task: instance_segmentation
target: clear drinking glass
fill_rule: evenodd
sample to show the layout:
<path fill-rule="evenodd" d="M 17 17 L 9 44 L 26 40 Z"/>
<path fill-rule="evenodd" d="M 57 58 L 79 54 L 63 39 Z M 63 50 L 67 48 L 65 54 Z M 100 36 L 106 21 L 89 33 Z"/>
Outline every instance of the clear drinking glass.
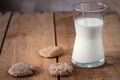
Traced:
<path fill-rule="evenodd" d="M 104 4 L 95 2 L 81 2 L 73 5 L 74 22 L 76 34 L 74 46 L 73 51 L 72 58 L 72 62 L 76 65 L 80 67 L 87 68 L 92 68 L 100 66 L 104 64 L 105 60 L 103 44 L 102 39 L 102 30 L 104 22 L 104 18 L 107 8 L 108 7 Z"/>

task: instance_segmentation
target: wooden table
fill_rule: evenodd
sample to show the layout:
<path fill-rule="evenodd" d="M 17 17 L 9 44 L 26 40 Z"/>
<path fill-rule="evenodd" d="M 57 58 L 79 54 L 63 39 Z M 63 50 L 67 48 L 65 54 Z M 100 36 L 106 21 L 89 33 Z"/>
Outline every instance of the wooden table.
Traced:
<path fill-rule="evenodd" d="M 90 69 L 86 69 L 80 68 L 76 66 L 71 63 L 71 58 L 73 47 L 75 35 L 75 32 L 73 22 L 73 17 L 71 12 L 51 13 L 14 13 L 10 12 L 4 14 L 0 13 L 0 54 L 1 52 L 0 59 L 0 80 L 120 80 L 120 17 L 117 13 L 113 12 L 111 12 L 107 13 L 105 20 L 106 20 L 105 23 L 103 31 L 103 39 L 105 52 L 106 58 L 106 62 L 104 66 L 98 68 Z M 12 77 L 8 75 L 7 71 L 11 65 L 12 65 L 18 62 L 30 63 L 40 68 L 39 69 L 35 74 L 35 75 L 29 77 L 19 78 Z M 52 77 L 49 73 L 48 71 L 49 65 L 57 62 L 65 62 L 73 66 L 74 70 L 72 75 L 67 77 Z M 64 50 L 65 51 L 64 55 L 58 58 L 47 59 L 39 56 L 38 52 L 40 48 L 43 48 L 48 46 L 61 46 Z"/>

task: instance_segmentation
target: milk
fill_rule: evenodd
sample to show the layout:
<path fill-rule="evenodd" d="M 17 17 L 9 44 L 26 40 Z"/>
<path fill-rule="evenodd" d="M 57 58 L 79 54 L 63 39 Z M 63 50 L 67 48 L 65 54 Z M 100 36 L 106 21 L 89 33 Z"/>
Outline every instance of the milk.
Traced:
<path fill-rule="evenodd" d="M 72 59 L 77 62 L 82 63 L 90 63 L 98 61 L 104 58 L 104 54 L 103 45 L 101 37 L 102 29 L 103 25 L 103 21 L 97 18 L 78 18 L 80 19 L 76 19 L 74 23 L 75 23 L 76 36 L 74 45 Z"/>

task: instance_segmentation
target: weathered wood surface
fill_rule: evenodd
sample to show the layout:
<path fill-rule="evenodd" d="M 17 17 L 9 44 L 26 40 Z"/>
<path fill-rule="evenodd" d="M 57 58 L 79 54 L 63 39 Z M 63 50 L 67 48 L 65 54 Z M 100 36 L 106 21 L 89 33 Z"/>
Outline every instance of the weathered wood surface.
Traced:
<path fill-rule="evenodd" d="M 113 13 L 108 13 L 105 18 L 105 24 L 103 30 L 103 39 L 105 52 L 106 58 L 106 62 L 104 66 L 98 68 L 90 69 L 86 69 L 80 68 L 76 66 L 71 63 L 71 59 L 74 42 L 75 35 L 75 31 L 73 22 L 73 18 L 72 13 L 67 12 L 65 13 L 55 13 L 55 15 L 51 13 L 23 13 L 25 14 L 14 13 L 8 29 L 7 35 L 5 39 L 2 51 L 0 57 L 0 80 L 120 80 L 120 30 L 120 16 L 118 16 L 118 14 L 111 12 Z M 74 68 L 73 74 L 71 76 L 56 78 L 58 77 L 53 77 L 49 74 L 48 69 L 50 64 L 55 63 L 57 62 L 56 58 L 51 59 L 47 59 L 39 56 L 38 52 L 40 48 L 46 47 L 52 45 L 56 45 L 56 44 L 64 49 L 65 52 L 66 53 L 58 58 L 58 62 L 64 62 L 65 62 L 73 66 Z M 8 75 L 7 71 L 11 65 L 16 63 L 19 62 L 30 63 L 38 67 L 38 71 L 33 76 L 21 78 L 16 78 L 9 75 Z M 1 24 L 6 22 L 8 20 L 3 20 L 3 22 L 0 21 Z M 2 34 L 4 34 L 4 29 L 3 32 L 0 32 Z M 7 16 L 9 14 L 7 14 L 3 16 Z M 55 18 L 55 20 L 54 21 L 54 16 Z"/>
<path fill-rule="evenodd" d="M 51 45 L 55 45 L 54 30 L 53 21 L 53 17 L 52 13 L 46 13 L 42 14 L 38 13 L 32 14 L 24 14 L 14 13 L 13 17 L 11 21 L 10 25 L 3 48 L 0 58 L 0 80 L 54 80 L 58 79 L 55 77 L 51 77 L 49 73 L 48 72 L 49 65 L 53 63 L 56 63 L 56 59 L 55 58 L 51 59 L 47 59 L 42 57 L 40 57 L 38 52 L 40 48 L 46 47 Z M 39 68 L 35 75 L 31 76 L 32 77 L 20 78 L 15 78 L 8 75 L 7 71 L 11 65 L 12 65 L 18 62 L 29 63 L 34 65 Z"/>
<path fill-rule="evenodd" d="M 10 17 L 10 13 L 8 13 L 4 14 L 0 13 L 0 46 L 1 46 L 4 35 L 8 22 L 8 21 Z"/>
<path fill-rule="evenodd" d="M 72 51 L 74 42 L 75 34 L 74 26 L 73 24 L 72 13 L 56 13 L 56 24 L 57 40 L 57 44 L 58 46 L 62 46 L 65 50 L 65 52 L 64 56 L 60 57 L 59 58 L 59 62 L 66 62 L 74 66 L 74 71 L 72 76 L 66 77 L 62 77 L 61 80 L 120 80 L 120 48 L 120 17 L 115 13 L 109 13 L 106 15 L 104 28 L 103 33 L 103 38 L 105 53 L 106 57 L 106 61 L 105 65 L 99 68 L 89 69 L 87 69 L 79 68 L 72 64 L 71 61 Z"/>

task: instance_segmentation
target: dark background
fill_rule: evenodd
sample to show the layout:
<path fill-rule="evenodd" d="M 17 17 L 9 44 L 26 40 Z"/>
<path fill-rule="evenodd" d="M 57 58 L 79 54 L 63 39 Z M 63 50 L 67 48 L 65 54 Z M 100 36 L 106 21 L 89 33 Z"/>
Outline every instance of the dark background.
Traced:
<path fill-rule="evenodd" d="M 27 12 L 32 12 L 47 11 L 71 11 L 72 7 L 73 4 L 76 3 L 80 2 L 81 1 L 90 1 L 101 2 L 107 4 L 110 10 L 114 11 L 118 11 L 116 12 L 120 13 L 120 0 L 0 0 L 0 11 L 12 11 Z"/>

